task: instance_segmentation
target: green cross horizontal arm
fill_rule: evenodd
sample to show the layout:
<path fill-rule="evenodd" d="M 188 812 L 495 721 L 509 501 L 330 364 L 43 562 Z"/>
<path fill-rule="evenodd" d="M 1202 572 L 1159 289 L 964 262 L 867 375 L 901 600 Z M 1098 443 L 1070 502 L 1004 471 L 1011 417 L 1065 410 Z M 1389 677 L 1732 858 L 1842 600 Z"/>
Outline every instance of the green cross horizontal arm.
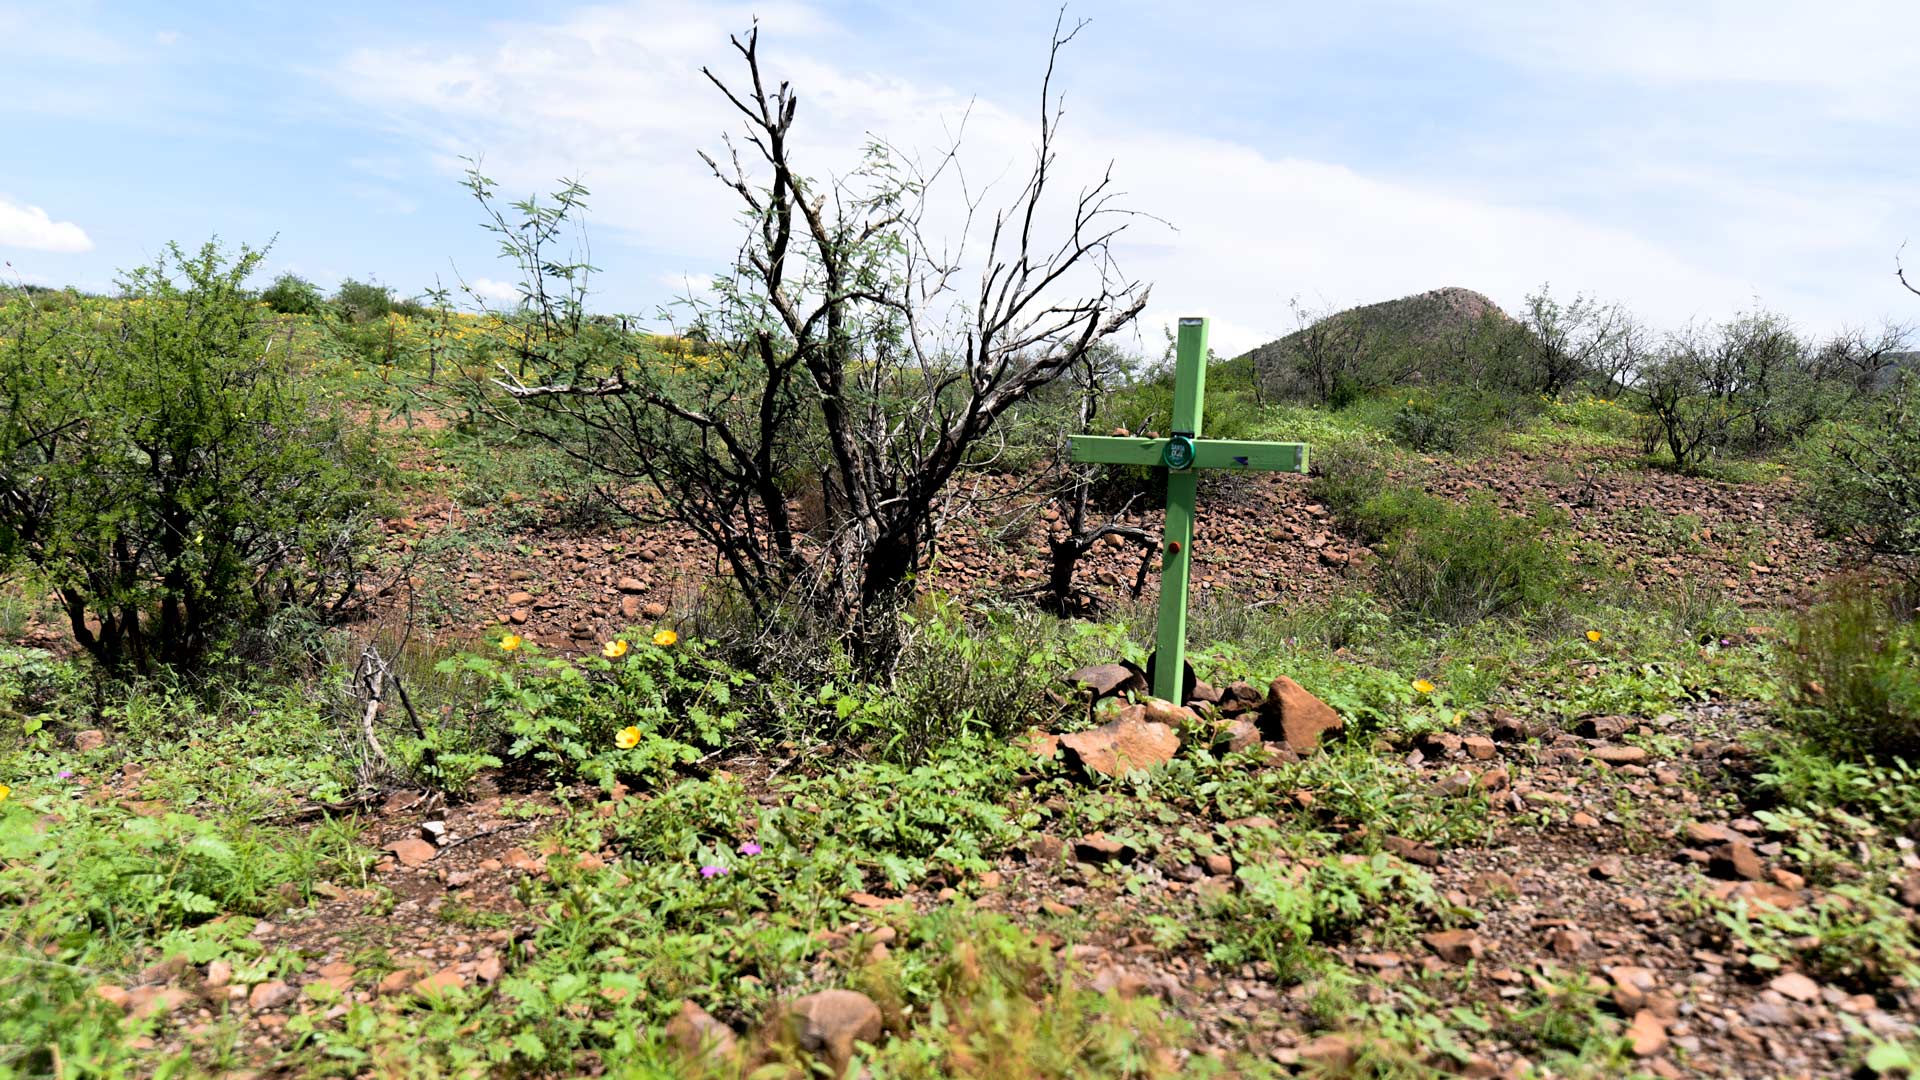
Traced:
<path fill-rule="evenodd" d="M 1181 318 L 1178 329 L 1172 422 L 1168 439 L 1078 435 L 1070 438 L 1070 455 L 1075 462 L 1168 467 L 1168 484 L 1153 693 L 1164 700 L 1181 703 L 1185 668 L 1185 638 L 1197 469 L 1307 472 L 1308 456 L 1306 444 L 1207 439 L 1201 438 L 1208 328 L 1205 318 Z"/>

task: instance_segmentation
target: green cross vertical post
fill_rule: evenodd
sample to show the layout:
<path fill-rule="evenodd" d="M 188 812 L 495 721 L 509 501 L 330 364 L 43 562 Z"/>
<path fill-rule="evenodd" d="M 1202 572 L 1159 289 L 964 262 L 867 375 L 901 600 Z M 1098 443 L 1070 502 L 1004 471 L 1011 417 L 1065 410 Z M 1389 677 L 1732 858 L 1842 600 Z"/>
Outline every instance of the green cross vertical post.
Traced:
<path fill-rule="evenodd" d="M 1080 435 L 1070 438 L 1071 458 L 1077 462 L 1167 467 L 1168 481 L 1153 688 L 1156 697 L 1180 703 L 1185 666 L 1185 640 L 1198 469 L 1307 472 L 1308 456 L 1305 444 L 1202 439 L 1208 325 L 1204 318 L 1181 318 L 1178 327 L 1172 422 L 1167 439 Z"/>

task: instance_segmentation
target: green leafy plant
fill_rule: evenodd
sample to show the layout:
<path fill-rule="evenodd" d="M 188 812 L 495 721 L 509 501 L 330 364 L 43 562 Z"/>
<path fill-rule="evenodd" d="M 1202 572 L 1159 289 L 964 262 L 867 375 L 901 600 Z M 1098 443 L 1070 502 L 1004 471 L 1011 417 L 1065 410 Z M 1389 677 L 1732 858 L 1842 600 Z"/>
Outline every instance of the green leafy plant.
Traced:
<path fill-rule="evenodd" d="M 9 403 L 0 420 L 0 535 L 0 564 L 29 565 L 58 593 L 76 641 L 114 674 L 200 667 L 288 610 L 336 616 L 355 603 L 370 510 L 365 447 L 300 381 L 295 361 L 243 286 L 263 255 L 245 248 L 232 260 L 211 242 L 192 256 L 171 245 L 155 264 L 129 273 L 121 300 L 92 302 L 52 316 L 35 308 L 11 309 L 0 329 L 0 393 Z"/>

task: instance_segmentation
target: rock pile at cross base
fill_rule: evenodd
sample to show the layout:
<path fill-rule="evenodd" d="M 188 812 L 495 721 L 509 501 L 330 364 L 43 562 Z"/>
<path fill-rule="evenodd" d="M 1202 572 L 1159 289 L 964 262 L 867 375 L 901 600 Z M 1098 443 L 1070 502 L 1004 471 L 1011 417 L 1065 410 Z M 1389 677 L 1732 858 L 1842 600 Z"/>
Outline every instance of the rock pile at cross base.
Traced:
<path fill-rule="evenodd" d="M 1316 749 L 1325 733 L 1342 731 L 1345 723 L 1338 713 L 1285 675 L 1272 680 L 1265 692 L 1242 680 L 1220 687 L 1192 680 L 1185 705 L 1154 698 L 1131 700 L 1147 691 L 1147 674 L 1136 666 L 1125 662 L 1085 667 L 1070 674 L 1065 681 L 1080 693 L 1093 717 L 1111 714 L 1111 718 L 1090 729 L 1063 734 L 1032 732 L 1028 744 L 1041 757 L 1063 756 L 1066 763 L 1084 775 L 1115 778 L 1168 763 L 1186 740 L 1229 753 L 1263 745 L 1274 759 L 1293 760 Z"/>

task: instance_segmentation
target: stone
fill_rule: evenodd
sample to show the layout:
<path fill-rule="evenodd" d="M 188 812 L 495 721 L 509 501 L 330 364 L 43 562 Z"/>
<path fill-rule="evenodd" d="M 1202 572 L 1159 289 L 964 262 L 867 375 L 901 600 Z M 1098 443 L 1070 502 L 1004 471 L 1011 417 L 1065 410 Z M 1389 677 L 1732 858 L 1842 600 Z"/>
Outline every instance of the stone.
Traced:
<path fill-rule="evenodd" d="M 1694 847 L 1705 848 L 1713 845 L 1726 843 L 1739 839 L 1739 835 L 1725 825 L 1699 822 L 1687 822 L 1682 827 L 1682 835 L 1688 844 Z"/>
<path fill-rule="evenodd" d="M 1620 766 L 1638 764 L 1644 764 L 1649 758 L 1648 752 L 1641 747 L 1622 745 L 1595 746 L 1589 753 L 1592 758 L 1612 766 Z"/>
<path fill-rule="evenodd" d="M 1820 989 L 1818 984 L 1806 975 L 1796 972 L 1787 972 L 1776 977 L 1768 983 L 1769 988 L 1795 1001 L 1805 1003 L 1815 1001 L 1820 995 Z"/>
<path fill-rule="evenodd" d="M 737 1039 L 732 1029 L 712 1016 L 692 1001 L 683 1001 L 677 1013 L 665 1026 L 665 1037 L 686 1057 L 705 1057 L 709 1059 L 723 1059 L 730 1056 L 736 1047 Z"/>
<path fill-rule="evenodd" d="M 432 844 L 417 837 L 410 837 L 387 845 L 382 849 L 392 852 L 402 865 L 410 868 L 422 866 L 433 859 L 438 853 L 438 849 Z"/>
<path fill-rule="evenodd" d="M 883 1031 L 883 1017 L 877 1005 L 863 993 L 834 988 L 797 998 L 786 1007 L 785 1016 L 794 1040 L 800 1048 L 818 1057 L 836 1077 L 844 1076 L 853 1056 L 855 1042 L 876 1043 Z"/>
<path fill-rule="evenodd" d="M 1426 867 L 1440 866 L 1444 860 L 1442 853 L 1433 846 L 1394 835 L 1388 835 L 1382 838 L 1382 848 L 1388 852 L 1407 862 Z"/>
<path fill-rule="evenodd" d="M 293 987 L 281 980 L 274 980 L 254 985 L 248 996 L 248 1007 L 256 1012 L 279 1007 L 289 1003 L 296 998 L 297 993 Z"/>
<path fill-rule="evenodd" d="M 1232 753 L 1243 751 L 1262 742 L 1261 735 L 1256 724 L 1243 718 L 1235 718 L 1219 724 L 1215 727 L 1216 746 L 1224 747 L 1225 752 Z"/>
<path fill-rule="evenodd" d="M 1358 1050 L 1352 1037 L 1337 1032 L 1319 1036 L 1297 1050 L 1297 1061 L 1311 1066 L 1321 1075 L 1345 1075 L 1354 1067 L 1358 1056 Z"/>
<path fill-rule="evenodd" d="M 640 619 L 643 615 L 645 603 L 640 597 L 632 595 L 623 595 L 619 602 L 619 609 L 622 617 L 629 620 Z"/>
<path fill-rule="evenodd" d="M 193 995 L 181 988 L 169 986 L 148 986 L 135 989 L 129 992 L 123 1006 L 129 1014 L 137 1018 L 169 1015 L 193 999 Z"/>
<path fill-rule="evenodd" d="M 642 610 L 642 614 L 646 619 L 657 620 L 664 617 L 667 613 L 667 609 L 664 604 L 657 602 L 648 602 Z"/>
<path fill-rule="evenodd" d="M 1620 877 L 1624 871 L 1623 861 L 1618 856 L 1604 856 L 1590 865 L 1587 872 L 1589 876 L 1597 880 L 1608 880 Z"/>
<path fill-rule="evenodd" d="M 1494 759 L 1498 754 L 1498 748 L 1494 740 L 1485 736 L 1475 735 L 1469 735 L 1461 737 L 1461 746 L 1472 760 L 1483 761 Z"/>
<path fill-rule="evenodd" d="M 1733 880 L 1760 881 L 1766 877 L 1765 868 L 1751 842 L 1743 838 L 1738 838 L 1708 849 L 1709 860 L 1708 872 L 1716 877 Z"/>
<path fill-rule="evenodd" d="M 644 592 L 646 588 L 646 584 L 634 576 L 622 576 L 615 582 L 615 589 L 624 594 L 636 594 Z"/>
<path fill-rule="evenodd" d="M 506 602 L 510 608 L 518 608 L 529 607 L 534 603 L 535 597 L 530 593 L 523 590 L 511 593 L 507 598 Z"/>
<path fill-rule="evenodd" d="M 1580 956 L 1591 943 L 1591 937 L 1583 931 L 1569 927 L 1558 927 L 1548 932 L 1545 938 L 1545 944 L 1554 955 L 1569 958 Z"/>
<path fill-rule="evenodd" d="M 1485 953 L 1485 944 L 1474 931 L 1465 929 L 1432 932 L 1425 934 L 1422 939 L 1441 959 L 1451 964 L 1462 965 L 1481 958 Z"/>
<path fill-rule="evenodd" d="M 1540 726 L 1517 717 L 1503 709 L 1496 709 L 1490 723 L 1492 737 L 1497 742 L 1513 743 L 1530 741 L 1540 736 Z"/>
<path fill-rule="evenodd" d="M 1324 733 L 1341 731 L 1345 723 L 1338 713 L 1287 676 L 1279 676 L 1271 682 L 1268 695 L 1258 713 L 1262 735 L 1270 740 L 1283 743 L 1291 750 L 1302 753 L 1316 749 Z"/>
<path fill-rule="evenodd" d="M 1167 724 L 1147 722 L 1131 711 L 1120 718 L 1094 729 L 1061 736 L 1060 742 L 1067 754 L 1068 761 L 1088 773 L 1113 778 L 1121 777 L 1132 771 L 1149 769 L 1171 762 L 1180 745 L 1179 738 Z"/>
<path fill-rule="evenodd" d="M 481 982 L 490 983 L 497 981 L 503 973 L 503 960 L 497 955 L 484 957 L 475 964 L 474 976 Z"/>
<path fill-rule="evenodd" d="M 210 989 L 221 989 L 225 987 L 232 981 L 233 971 L 231 963 L 225 960 L 215 960 L 208 964 L 203 985 Z"/>
<path fill-rule="evenodd" d="M 88 729 L 75 733 L 74 738 L 74 746 L 77 751 L 85 753 L 101 749 L 106 744 L 107 738 L 105 732 L 99 729 Z"/>
<path fill-rule="evenodd" d="M 1474 895 L 1483 897 L 1514 896 L 1518 894 L 1518 887 L 1514 878 L 1506 872 L 1495 870 L 1478 872 L 1467 884 L 1467 891 Z"/>
<path fill-rule="evenodd" d="M 420 827 L 421 838 L 427 841 L 436 847 L 444 846 L 448 839 L 448 827 L 446 822 L 437 820 L 423 822 Z"/>
<path fill-rule="evenodd" d="M 1197 714 L 1190 708 L 1155 698 L 1143 703 L 1142 719 L 1149 724 L 1161 724 L 1173 728 L 1197 722 Z"/>
<path fill-rule="evenodd" d="M 102 984 L 94 987 L 93 992 L 96 996 L 109 1003 L 125 1009 L 129 1007 L 130 993 L 124 988 L 109 984 Z"/>
<path fill-rule="evenodd" d="M 1217 705 L 1221 702 L 1223 695 L 1222 689 L 1213 686 L 1203 680 L 1198 680 L 1195 684 L 1189 696 L 1188 704 L 1206 704 Z"/>
<path fill-rule="evenodd" d="M 1257 687 L 1244 681 L 1235 681 L 1223 689 L 1218 703 L 1223 714 L 1233 715 L 1251 710 L 1259 706 L 1263 698 Z"/>
<path fill-rule="evenodd" d="M 390 972 L 377 983 L 377 991 L 382 994 L 393 994 L 409 989 L 424 973 L 412 968 L 399 968 Z"/>
<path fill-rule="evenodd" d="M 455 966 L 449 966 L 413 984 L 414 993 L 429 996 L 436 995 L 463 988 L 466 984 L 466 978 Z"/>
<path fill-rule="evenodd" d="M 1643 1009 L 1636 1013 L 1626 1032 L 1632 1053 L 1637 1057 L 1645 1058 L 1659 1055 L 1668 1048 L 1667 1023 L 1651 1010 Z"/>
<path fill-rule="evenodd" d="M 1207 874 L 1215 876 L 1224 876 L 1231 875 L 1234 870 L 1232 857 L 1226 854 L 1217 853 L 1206 856 L 1203 862 Z"/>
<path fill-rule="evenodd" d="M 1575 734 L 1586 738 L 1601 739 L 1614 739 L 1630 730 L 1634 722 L 1628 718 L 1619 716 L 1604 716 L 1583 719 L 1575 726 Z"/>
<path fill-rule="evenodd" d="M 1072 672 L 1064 680 L 1068 685 L 1081 687 L 1091 691 L 1092 700 L 1096 701 L 1130 691 L 1143 692 L 1148 688 L 1143 672 L 1128 664 L 1113 663 L 1083 667 Z"/>
<path fill-rule="evenodd" d="M 1098 865 L 1127 860 L 1132 850 L 1121 842 L 1113 840 L 1102 833 L 1097 833 L 1073 842 L 1073 853 L 1076 861 Z"/>

